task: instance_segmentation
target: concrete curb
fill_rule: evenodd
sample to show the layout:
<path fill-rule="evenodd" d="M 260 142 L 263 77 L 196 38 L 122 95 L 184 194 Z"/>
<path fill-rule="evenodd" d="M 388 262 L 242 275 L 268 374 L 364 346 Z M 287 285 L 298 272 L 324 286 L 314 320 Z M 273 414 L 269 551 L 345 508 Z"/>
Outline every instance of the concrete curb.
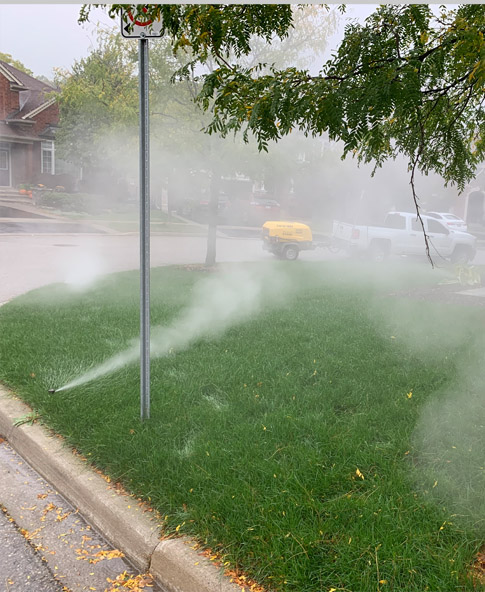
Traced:
<path fill-rule="evenodd" d="M 121 494 L 75 455 L 64 445 L 62 439 L 54 435 L 38 424 L 15 426 L 15 421 L 31 412 L 30 408 L 0 384 L 0 433 L 18 454 L 24 458 L 31 466 L 80 512 L 82 516 L 104 536 L 115 548 L 120 549 L 139 570 L 150 573 L 161 587 L 168 592 L 241 592 L 241 587 L 231 582 L 213 563 L 190 547 L 191 541 L 183 538 L 160 540 L 160 526 L 128 496 Z"/>

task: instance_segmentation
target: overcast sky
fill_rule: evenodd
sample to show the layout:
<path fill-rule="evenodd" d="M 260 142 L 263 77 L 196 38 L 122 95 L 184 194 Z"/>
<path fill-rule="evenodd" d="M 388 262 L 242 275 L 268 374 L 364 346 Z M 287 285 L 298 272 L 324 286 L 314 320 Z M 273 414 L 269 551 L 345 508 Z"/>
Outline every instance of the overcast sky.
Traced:
<path fill-rule="evenodd" d="M 96 22 L 100 21 L 103 26 L 113 26 L 114 22 L 100 9 L 93 10 L 93 23 L 81 26 L 77 21 L 82 4 L 0 4 L 0 52 L 11 54 L 14 59 L 19 60 L 36 75 L 42 75 L 53 78 L 53 68 L 58 67 L 69 69 L 74 61 L 88 55 L 96 40 Z"/>
<path fill-rule="evenodd" d="M 96 42 L 96 25 L 104 27 L 117 27 L 117 23 L 113 21 L 100 9 L 93 9 L 89 25 L 79 25 L 77 21 L 82 4 L 0 4 L 0 52 L 11 54 L 13 58 L 20 61 L 36 75 L 43 75 L 52 80 L 54 68 L 70 69 L 74 61 L 88 55 Z M 349 5 L 346 18 L 359 16 L 363 17 L 369 14 L 375 5 L 356 4 Z"/>

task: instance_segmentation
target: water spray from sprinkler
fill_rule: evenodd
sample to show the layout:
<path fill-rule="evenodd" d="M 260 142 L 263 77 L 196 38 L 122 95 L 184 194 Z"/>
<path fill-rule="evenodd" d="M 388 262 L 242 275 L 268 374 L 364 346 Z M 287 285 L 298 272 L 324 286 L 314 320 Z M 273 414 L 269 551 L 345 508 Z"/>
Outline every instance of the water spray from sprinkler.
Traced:
<path fill-rule="evenodd" d="M 159 326 L 152 329 L 151 354 L 153 358 L 160 358 L 189 347 L 198 339 L 220 335 L 230 327 L 259 313 L 262 307 L 263 298 L 263 286 L 267 284 L 267 275 L 261 276 L 253 272 L 239 271 L 235 273 L 228 273 L 223 277 L 213 278 L 201 281 L 194 290 L 192 302 L 170 326 Z M 113 372 L 139 359 L 140 351 L 139 342 L 133 341 L 131 346 L 101 363 L 57 389 L 52 389 L 52 392 L 58 392 L 80 386 Z M 273 289 L 277 281 L 280 287 L 286 284 L 284 276 L 272 275 Z M 279 289 L 279 293 L 287 295 L 288 290 Z"/>

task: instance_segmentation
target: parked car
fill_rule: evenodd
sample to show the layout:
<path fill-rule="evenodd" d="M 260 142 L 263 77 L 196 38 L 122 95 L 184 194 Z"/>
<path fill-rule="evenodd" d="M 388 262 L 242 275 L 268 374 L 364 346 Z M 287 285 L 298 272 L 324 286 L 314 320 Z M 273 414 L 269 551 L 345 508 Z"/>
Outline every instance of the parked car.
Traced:
<path fill-rule="evenodd" d="M 200 199 L 194 200 L 186 200 L 182 209 L 182 215 L 192 218 L 200 222 L 207 222 L 209 218 L 209 211 L 210 197 L 204 194 Z M 227 195 L 221 193 L 219 194 L 217 216 L 218 222 L 224 222 L 230 203 Z"/>
<path fill-rule="evenodd" d="M 448 212 L 426 212 L 427 216 L 437 219 L 443 222 L 453 229 L 462 231 L 467 232 L 468 228 L 466 222 L 460 218 Z"/>
<path fill-rule="evenodd" d="M 199 216 L 204 218 L 208 217 L 209 211 L 210 202 L 210 198 L 204 196 L 198 203 L 196 207 L 196 211 Z M 224 194 L 220 193 L 218 199 L 218 218 L 223 218 L 228 208 L 230 203 L 228 197 Z"/>
<path fill-rule="evenodd" d="M 356 225 L 338 221 L 333 221 L 333 228 L 332 241 L 333 245 L 345 249 L 351 253 L 366 253 L 377 261 L 384 259 L 391 254 L 402 255 L 423 255 L 425 251 L 425 243 L 423 231 L 421 224 L 415 213 L 401 212 L 389 212 L 382 226 L 368 226 Z M 431 255 L 450 259 L 454 263 L 466 263 L 474 259 L 476 252 L 476 237 L 466 232 L 454 229 L 442 221 L 423 214 L 422 218 L 429 241 Z"/>

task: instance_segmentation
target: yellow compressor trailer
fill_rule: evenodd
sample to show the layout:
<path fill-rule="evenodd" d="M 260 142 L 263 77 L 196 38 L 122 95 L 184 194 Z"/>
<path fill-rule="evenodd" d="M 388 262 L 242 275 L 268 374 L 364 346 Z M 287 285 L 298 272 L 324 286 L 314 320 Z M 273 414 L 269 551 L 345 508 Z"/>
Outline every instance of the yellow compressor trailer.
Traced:
<path fill-rule="evenodd" d="M 296 222 L 274 221 L 266 221 L 263 226 L 263 249 L 270 251 L 277 257 L 289 260 L 297 260 L 300 250 L 313 250 L 318 246 L 313 243 L 312 232 L 309 226 Z"/>

